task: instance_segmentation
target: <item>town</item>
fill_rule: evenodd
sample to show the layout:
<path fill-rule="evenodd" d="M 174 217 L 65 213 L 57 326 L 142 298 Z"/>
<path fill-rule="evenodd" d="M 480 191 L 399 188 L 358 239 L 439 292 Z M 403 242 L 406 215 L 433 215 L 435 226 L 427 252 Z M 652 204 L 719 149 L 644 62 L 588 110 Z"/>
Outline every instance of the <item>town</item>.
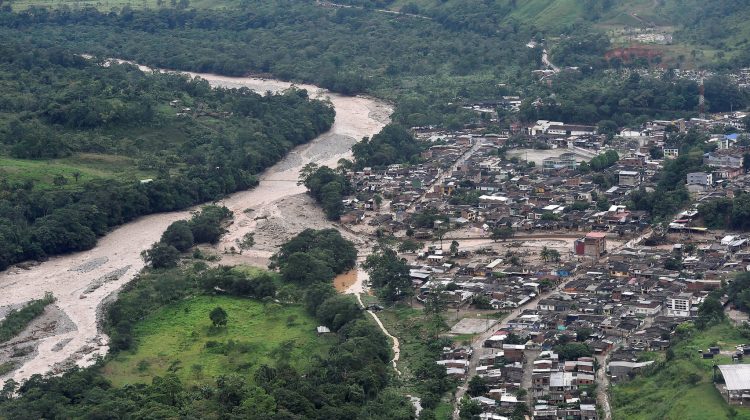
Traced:
<path fill-rule="evenodd" d="M 456 412 L 465 393 L 482 419 L 505 419 L 524 411 L 534 419 L 586 419 L 611 418 L 608 387 L 631 379 L 654 363 L 653 352 L 667 350 L 682 321 L 698 319 L 701 303 L 735 274 L 747 270 L 750 254 L 748 235 L 705 226 L 704 204 L 734 198 L 737 190 L 747 190 L 747 114 L 739 112 L 686 120 L 646 122 L 641 126 L 605 133 L 598 127 L 539 120 L 532 125 L 490 134 L 483 128 L 450 132 L 415 126 L 415 135 L 427 144 L 420 163 L 352 172 L 349 178 L 358 193 L 344 201 L 347 209 L 340 222 L 352 232 L 399 239 L 399 255 L 409 263 L 414 307 L 425 306 L 439 298 L 452 325 L 444 335 L 456 338 L 436 362 L 461 384 L 455 394 Z M 654 206 L 644 210 L 642 195 L 662 191 L 657 178 L 666 172 L 682 177 L 675 187 L 690 195 L 668 206 L 681 206 L 675 218 Z M 706 151 L 692 157 L 700 168 L 695 171 L 678 160 L 685 149 L 673 141 L 704 135 Z M 731 403 L 743 403 L 743 390 L 729 386 L 736 365 L 721 365 L 728 387 L 722 394 Z M 703 349 L 702 358 L 710 359 L 721 353 L 740 361 L 750 348 L 713 348 Z M 736 323 L 747 319 L 724 300 L 720 302 Z"/>

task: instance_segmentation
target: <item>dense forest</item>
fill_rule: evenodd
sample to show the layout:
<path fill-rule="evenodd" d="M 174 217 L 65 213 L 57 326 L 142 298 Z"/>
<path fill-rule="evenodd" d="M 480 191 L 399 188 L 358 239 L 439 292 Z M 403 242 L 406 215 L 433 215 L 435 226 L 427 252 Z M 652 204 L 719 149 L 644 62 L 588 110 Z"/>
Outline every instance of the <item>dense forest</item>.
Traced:
<path fill-rule="evenodd" d="M 306 142 L 327 130 L 333 122 L 334 112 L 330 104 L 310 100 L 304 90 L 291 90 L 279 95 L 259 95 L 248 90 L 211 89 L 206 81 L 173 74 L 144 74 L 133 66 L 89 61 L 64 50 L 10 38 L 0 43 L 0 154 L 14 158 L 44 160 L 69 156 L 93 156 L 104 160 L 117 159 L 127 161 L 118 171 L 78 182 L 81 172 L 58 174 L 49 188 L 15 176 L 14 172 L 0 172 L 0 270 L 16 262 L 90 248 L 110 228 L 149 213 L 170 211 L 217 199 L 228 193 L 249 188 L 257 183 L 256 174 L 281 159 L 292 147 Z"/>
<path fill-rule="evenodd" d="M 323 8 L 311 3 L 287 1 L 267 2 L 248 0 L 231 9 L 192 9 L 170 8 L 136 10 L 127 7 L 117 12 L 101 12 L 93 8 L 48 10 L 34 7 L 13 13 L 7 8 L 0 12 L 0 33 L 8 37 L 31 37 L 102 57 L 120 57 L 163 68 L 209 72 L 235 76 L 250 73 L 269 74 L 279 78 L 309 82 L 346 94 L 365 92 L 397 102 L 393 120 L 408 127 L 438 124 L 457 129 L 479 118 L 476 114 L 461 107 L 462 103 L 522 93 L 526 98 L 521 119 L 547 118 L 570 122 L 593 123 L 612 119 L 622 126 L 645 118 L 682 116 L 697 112 L 697 84 L 691 81 L 635 77 L 619 70 L 626 64 L 617 59 L 606 61 L 603 54 L 612 47 L 607 36 L 585 19 L 552 26 L 552 22 L 507 18 L 502 10 L 513 7 L 508 1 L 474 2 L 475 7 L 452 1 L 431 9 L 428 19 L 373 11 L 367 8 Z M 749 101 L 722 78 L 707 80 L 707 100 L 710 111 L 737 109 Z M 580 70 L 559 73 L 551 86 L 537 82 L 530 71 L 541 68 L 542 46 L 526 47 L 530 40 L 539 41 L 554 34 L 554 40 L 548 47 L 551 59 L 560 66 L 574 66 Z M 655 64 L 637 60 L 626 65 L 640 67 Z M 518 6 L 518 10 L 526 14 L 532 6 Z M 494 11 L 488 15 L 480 11 L 488 7 Z"/>
<path fill-rule="evenodd" d="M 0 13 L 0 33 L 6 37 L 31 37 L 97 56 L 123 58 L 158 67 L 238 76 L 250 73 L 270 74 L 278 78 L 304 81 L 347 94 L 364 92 L 411 105 L 401 111 L 397 110 L 395 118 L 407 126 L 468 121 L 474 114 L 460 107 L 460 100 L 472 97 L 490 98 L 510 92 L 498 85 L 497 80 L 529 79 L 529 70 L 539 67 L 541 50 L 523 46 L 534 34 L 533 28 L 520 25 L 504 25 L 484 35 L 467 28 L 448 28 L 436 21 L 351 9 L 330 9 L 317 7 L 311 2 L 249 0 L 231 10 L 181 10 L 177 9 L 137 10 L 126 8 L 118 12 L 101 12 L 91 8 L 80 10 L 51 10 L 32 8 L 16 13 Z"/>

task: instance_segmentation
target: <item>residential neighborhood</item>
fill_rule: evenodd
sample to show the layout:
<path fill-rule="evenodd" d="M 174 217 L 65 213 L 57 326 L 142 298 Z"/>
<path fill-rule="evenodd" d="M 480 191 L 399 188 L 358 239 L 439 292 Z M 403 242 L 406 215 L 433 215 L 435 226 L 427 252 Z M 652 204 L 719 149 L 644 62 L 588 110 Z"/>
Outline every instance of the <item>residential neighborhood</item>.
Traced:
<path fill-rule="evenodd" d="M 456 400 L 468 392 L 488 419 L 509 418 L 522 403 L 535 419 L 609 419 L 608 386 L 633 379 L 654 363 L 653 352 L 668 350 L 679 324 L 697 317 L 699 306 L 712 290 L 718 290 L 733 274 L 750 268 L 750 235 L 706 228 L 696 203 L 685 207 L 674 219 L 656 221 L 650 212 L 633 207 L 633 195 L 655 190 L 664 167 L 679 157 L 680 148 L 669 143 L 672 133 L 713 132 L 725 127 L 742 128 L 743 112 L 704 119 L 655 121 L 607 135 L 593 127 L 542 120 L 525 129 L 489 135 L 480 129 L 451 132 L 416 127 L 415 134 L 427 144 L 420 164 L 390 166 L 380 170 L 365 168 L 352 174 L 351 181 L 360 194 L 346 201 L 348 212 L 341 220 L 349 229 L 401 237 L 400 256 L 409 263 L 415 306 L 426 305 L 437 293 L 458 322 L 446 334 L 473 337 L 443 349 L 441 359 L 435 362 L 460 383 Z M 704 171 L 686 173 L 681 182 L 695 203 L 733 196 L 735 189 L 746 188 L 745 153 L 748 138 L 742 131 L 727 135 L 710 134 L 711 150 L 700 157 Z M 499 314 L 496 319 L 468 319 L 478 312 Z"/>

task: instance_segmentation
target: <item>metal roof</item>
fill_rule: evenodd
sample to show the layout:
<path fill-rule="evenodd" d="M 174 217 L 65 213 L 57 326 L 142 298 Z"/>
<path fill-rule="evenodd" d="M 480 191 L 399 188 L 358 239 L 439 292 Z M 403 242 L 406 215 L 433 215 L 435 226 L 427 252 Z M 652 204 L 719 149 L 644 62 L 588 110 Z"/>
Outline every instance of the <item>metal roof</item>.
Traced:
<path fill-rule="evenodd" d="M 736 364 L 734 365 L 718 365 L 719 368 L 725 381 L 727 390 L 733 391 L 750 389 L 750 365 L 742 364 Z"/>

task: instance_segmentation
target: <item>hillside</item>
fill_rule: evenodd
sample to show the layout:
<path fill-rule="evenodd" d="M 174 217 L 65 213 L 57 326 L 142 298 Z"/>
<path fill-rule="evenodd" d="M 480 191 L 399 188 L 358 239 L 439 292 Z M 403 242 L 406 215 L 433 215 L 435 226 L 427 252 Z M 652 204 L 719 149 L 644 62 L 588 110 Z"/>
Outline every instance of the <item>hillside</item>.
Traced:
<path fill-rule="evenodd" d="M 462 27 L 480 31 L 495 30 L 499 26 L 520 23 L 533 25 L 553 42 L 560 32 L 582 24 L 589 24 L 608 35 L 615 46 L 642 45 L 656 45 L 666 58 L 682 66 L 748 63 L 750 58 L 746 52 L 750 29 L 746 23 L 750 17 L 749 1 L 745 0 L 736 1 L 726 0 L 713 1 L 708 8 L 705 2 L 694 0 L 543 0 L 489 0 L 343 0 L 335 2 L 367 8 L 380 8 L 417 14 L 432 18 L 450 27 Z"/>

